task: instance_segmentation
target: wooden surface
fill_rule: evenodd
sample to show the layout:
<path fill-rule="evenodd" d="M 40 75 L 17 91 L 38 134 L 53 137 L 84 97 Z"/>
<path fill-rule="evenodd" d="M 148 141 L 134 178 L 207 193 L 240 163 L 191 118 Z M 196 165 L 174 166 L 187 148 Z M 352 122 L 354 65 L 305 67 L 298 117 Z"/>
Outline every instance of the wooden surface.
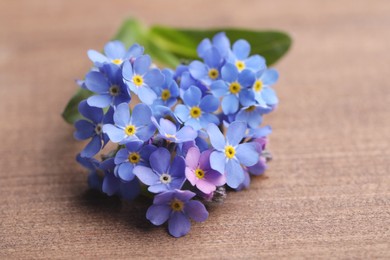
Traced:
<path fill-rule="evenodd" d="M 390 1 L 374 1 L 353 0 L 327 1 L 300 0 L 250 1 L 179 1 L 142 1 L 102 1 L 28 0 L 24 1 L 0 0 L 0 7 L 0 164 L 0 258 L 91 258 L 219 258 L 223 259 L 288 258 L 356 258 L 361 259 L 390 258 L 390 106 L 390 51 Z M 122 20 L 131 15 L 142 18 L 145 22 L 181 26 L 231 26 L 257 28 L 276 28 L 290 32 L 295 42 L 290 52 L 277 66 L 282 78 L 276 87 L 281 101 L 279 110 L 265 119 L 274 127 L 270 147 L 275 157 L 265 177 L 254 179 L 250 189 L 239 193 L 230 193 L 224 205 L 212 209 L 207 222 L 193 225 L 190 233 L 185 238 L 175 239 L 169 236 L 164 228 L 151 226 L 144 217 L 146 206 L 142 200 L 128 204 L 87 191 L 86 174 L 74 161 L 74 156 L 83 145 L 72 139 L 73 128 L 62 121 L 60 114 L 69 97 L 76 89 L 73 79 L 82 77 L 91 65 L 85 53 L 89 48 L 98 49 L 115 33 Z"/>

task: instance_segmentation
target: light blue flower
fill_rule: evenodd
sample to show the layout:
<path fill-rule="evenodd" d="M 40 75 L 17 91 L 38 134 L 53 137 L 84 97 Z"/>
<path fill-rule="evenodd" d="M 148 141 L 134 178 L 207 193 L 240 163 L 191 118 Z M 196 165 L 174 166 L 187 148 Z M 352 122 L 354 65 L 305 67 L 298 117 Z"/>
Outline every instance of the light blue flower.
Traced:
<path fill-rule="evenodd" d="M 258 103 L 259 104 L 264 107 L 275 107 L 278 103 L 278 98 L 275 92 L 271 87 L 277 81 L 279 76 L 278 72 L 274 69 L 266 69 L 256 73 L 256 79 L 252 87 L 253 91 L 255 94 L 255 98 Z"/>
<path fill-rule="evenodd" d="M 113 119 L 115 124 L 105 124 L 103 127 L 103 132 L 107 134 L 112 142 L 117 143 L 124 144 L 133 141 L 147 141 L 153 136 L 155 129 L 154 125 L 151 122 L 152 111 L 147 105 L 143 104 L 139 104 L 135 106 L 132 112 L 132 114 L 130 117 L 130 111 L 128 103 L 123 103 L 119 105 L 114 113 Z"/>
<path fill-rule="evenodd" d="M 172 107 L 177 101 L 177 99 L 179 95 L 179 88 L 176 82 L 173 78 L 173 72 L 168 69 L 164 69 L 163 68 L 162 73 L 165 77 L 165 79 L 163 83 L 160 87 L 156 87 L 152 89 L 157 93 L 157 97 L 154 102 L 152 106 L 161 106 Z"/>
<path fill-rule="evenodd" d="M 209 123 L 219 124 L 219 120 L 217 116 L 212 113 L 218 109 L 219 105 L 219 100 L 212 95 L 205 95 L 203 98 L 201 92 L 196 86 L 192 86 L 184 92 L 183 96 L 183 100 L 184 104 L 180 104 L 176 106 L 175 111 L 176 116 L 186 125 L 190 126 L 194 128 L 194 130 L 199 130 L 202 128 L 206 128 Z"/>
<path fill-rule="evenodd" d="M 220 78 L 220 70 L 224 63 L 224 61 L 221 56 L 219 52 L 215 47 L 212 47 L 206 51 L 203 56 L 204 62 L 196 61 L 191 62 L 188 67 L 190 73 L 193 78 L 200 81 L 205 85 L 208 86 L 214 81 Z"/>
<path fill-rule="evenodd" d="M 104 64 L 100 69 L 100 71 L 90 71 L 86 76 L 85 81 L 85 85 L 87 89 L 91 91 L 97 93 L 87 99 L 88 104 L 95 107 L 104 108 L 110 106 L 116 106 L 121 103 L 130 101 L 130 94 L 126 86 L 123 81 L 121 70 L 121 68 L 115 65 L 111 64 Z"/>
<path fill-rule="evenodd" d="M 250 88 L 253 84 L 255 80 L 255 74 L 251 71 L 246 69 L 241 72 L 231 63 L 227 63 L 227 64 L 223 66 L 221 72 L 222 76 L 222 80 L 218 80 L 212 83 L 210 87 L 211 91 L 215 97 L 223 97 L 221 104 L 223 113 L 226 115 L 233 114 L 237 112 L 239 108 L 239 103 L 243 106 L 249 106 L 255 103 L 254 93 Z"/>
<path fill-rule="evenodd" d="M 250 69 L 256 72 L 260 70 L 262 70 L 266 68 L 266 62 L 264 58 L 262 56 L 258 55 L 249 56 L 251 49 L 250 45 L 246 40 L 240 39 L 235 42 L 232 47 L 232 51 L 229 53 L 228 62 L 234 64 L 240 72 L 241 71 L 245 69 Z"/>
<path fill-rule="evenodd" d="M 152 105 L 154 101 L 157 97 L 156 93 L 151 89 L 161 87 L 164 82 L 164 76 L 159 69 L 155 68 L 151 69 L 151 59 L 149 55 L 143 55 L 135 59 L 134 63 L 128 62 L 129 61 L 124 62 L 122 73 L 125 82 L 131 91 L 137 95 L 142 102 L 148 105 Z"/>
<path fill-rule="evenodd" d="M 118 41 L 111 41 L 106 44 L 104 48 L 104 55 L 97 51 L 93 50 L 89 50 L 87 54 L 91 61 L 94 62 L 95 66 L 100 67 L 106 63 L 111 63 L 119 66 L 125 61 L 129 61 L 142 55 L 144 51 L 143 47 L 137 44 L 134 44 L 127 50 L 122 42 Z"/>
<path fill-rule="evenodd" d="M 120 179 L 126 182 L 131 181 L 135 176 L 133 172 L 134 167 L 138 165 L 149 166 L 149 158 L 151 153 L 158 149 L 154 145 L 148 144 L 144 144 L 143 142 L 135 141 L 133 142 L 126 143 L 125 148 L 120 149 L 116 154 L 114 161 L 116 165 L 114 172 Z"/>
<path fill-rule="evenodd" d="M 218 127 L 214 124 L 210 124 L 207 129 L 211 144 L 215 150 L 211 153 L 210 160 L 211 168 L 225 175 L 226 173 L 227 185 L 233 188 L 237 188 L 244 180 L 244 171 L 241 165 L 248 166 L 253 166 L 259 161 L 259 154 L 257 151 L 256 143 L 250 142 L 244 143 L 240 143 L 245 136 L 246 129 L 246 123 L 238 121 L 234 121 L 228 128 L 226 136 L 226 140 Z"/>

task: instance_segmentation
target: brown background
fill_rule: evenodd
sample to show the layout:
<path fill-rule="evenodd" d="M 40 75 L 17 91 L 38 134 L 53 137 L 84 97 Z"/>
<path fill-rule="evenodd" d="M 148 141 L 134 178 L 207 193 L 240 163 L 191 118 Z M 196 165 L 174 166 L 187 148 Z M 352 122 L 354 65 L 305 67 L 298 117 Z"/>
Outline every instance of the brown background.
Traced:
<path fill-rule="evenodd" d="M 0 0 L 0 164 L 0 258 L 69 258 L 73 257 L 126 258 L 152 257 L 247 258 L 313 257 L 318 258 L 390 258 L 390 162 L 390 91 L 389 87 L 390 57 L 390 0 L 370 1 L 357 0 L 323 1 L 302 0 L 234 1 L 120 1 Z M 265 177 L 254 179 L 250 189 L 239 193 L 230 193 L 225 205 L 212 209 L 208 222 L 193 225 L 191 232 L 185 238 L 175 239 L 169 236 L 164 228 L 151 226 L 144 217 L 147 206 L 140 200 L 132 204 L 123 204 L 115 198 L 107 198 L 87 191 L 86 174 L 74 161 L 74 156 L 83 145 L 72 139 L 73 128 L 62 121 L 60 114 L 69 97 L 76 89 L 73 79 L 82 77 L 91 65 L 85 53 L 89 48 L 101 49 L 127 16 L 137 16 L 146 22 L 189 27 L 227 26 L 280 29 L 290 32 L 295 42 L 288 55 L 276 65 L 282 77 L 276 87 L 281 101 L 279 110 L 265 119 L 275 128 L 270 141 L 274 159 Z"/>

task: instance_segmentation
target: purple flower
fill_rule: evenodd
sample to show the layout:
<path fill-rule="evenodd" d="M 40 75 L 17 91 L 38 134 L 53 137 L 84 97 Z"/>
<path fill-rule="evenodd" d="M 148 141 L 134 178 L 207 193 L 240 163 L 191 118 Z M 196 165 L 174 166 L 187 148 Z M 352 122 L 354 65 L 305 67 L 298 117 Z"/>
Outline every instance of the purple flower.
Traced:
<path fill-rule="evenodd" d="M 112 142 L 122 144 L 133 141 L 147 141 L 153 136 L 155 129 L 154 125 L 151 123 L 150 119 L 152 115 L 152 111 L 147 105 L 143 104 L 139 104 L 135 106 L 132 112 L 132 114 L 130 117 L 130 111 L 128 103 L 123 103 L 119 105 L 114 113 L 114 121 L 115 125 L 111 124 L 105 124 L 103 127 L 103 132 L 107 134 Z"/>
<path fill-rule="evenodd" d="M 97 51 L 93 50 L 88 50 L 88 56 L 92 62 L 94 62 L 95 66 L 99 67 L 106 63 L 111 63 L 119 66 L 126 60 L 130 60 L 138 57 L 143 54 L 144 48 L 137 44 L 132 45 L 126 52 L 125 47 L 123 43 L 119 41 L 112 41 L 107 43 L 104 47 L 104 55 Z"/>
<path fill-rule="evenodd" d="M 226 173 L 227 185 L 233 188 L 237 188 L 244 180 L 244 172 L 241 163 L 245 166 L 253 166 L 259 161 L 259 154 L 257 151 L 257 144 L 252 142 L 246 143 L 240 143 L 245 136 L 246 129 L 246 123 L 239 121 L 235 121 L 229 125 L 226 136 L 226 141 L 224 136 L 216 125 L 210 124 L 207 129 L 211 144 L 216 149 L 211 153 L 210 160 L 211 168 L 225 175 Z"/>
<path fill-rule="evenodd" d="M 102 132 L 103 124 L 112 123 L 113 110 L 109 109 L 105 116 L 103 112 L 103 109 L 89 106 L 85 100 L 80 103 L 78 108 L 81 115 L 87 119 L 82 119 L 75 122 L 75 126 L 76 130 L 73 136 L 78 140 L 84 140 L 92 138 L 85 148 L 81 151 L 80 156 L 83 157 L 92 157 L 98 153 L 105 145 L 109 140 L 107 135 Z"/>
<path fill-rule="evenodd" d="M 135 176 L 133 172 L 134 167 L 138 165 L 149 166 L 149 158 L 152 152 L 154 152 L 157 148 L 153 145 L 148 144 L 144 145 L 144 143 L 139 141 L 132 142 L 126 143 L 125 148 L 120 149 L 117 153 L 115 157 L 115 162 L 116 166 L 114 172 L 118 176 L 125 182 L 131 181 Z"/>
<path fill-rule="evenodd" d="M 133 173 L 145 184 L 149 186 L 148 190 L 154 193 L 158 193 L 163 192 L 168 190 L 179 189 L 181 188 L 185 180 L 185 162 L 182 156 L 178 156 L 174 157 L 172 164 L 170 163 L 171 159 L 171 153 L 166 149 L 161 147 L 154 151 L 151 155 L 149 160 L 151 168 L 144 166 L 139 165 L 134 168 Z"/>
<path fill-rule="evenodd" d="M 88 104 L 95 107 L 104 108 L 108 106 L 116 106 L 121 103 L 130 101 L 130 94 L 126 86 L 123 81 L 122 75 L 121 68 L 115 65 L 111 64 L 106 64 L 100 68 L 100 71 L 90 71 L 86 76 L 85 81 L 85 85 L 87 89 L 96 93 L 97 94 L 92 96 L 87 99 Z"/>
<path fill-rule="evenodd" d="M 159 124 L 154 117 L 151 120 L 152 122 L 157 128 L 159 132 L 159 136 L 164 139 L 173 142 L 177 143 L 181 143 L 194 140 L 197 136 L 198 135 L 197 133 L 192 127 L 188 126 L 184 126 L 180 129 L 178 131 L 176 125 L 169 120 L 168 119 L 160 118 Z"/>
<path fill-rule="evenodd" d="M 195 200 L 191 200 L 196 194 L 190 191 L 172 190 L 159 194 L 154 197 L 153 205 L 149 207 L 145 217 L 155 225 L 161 225 L 168 220 L 168 229 L 170 234 L 175 237 L 180 237 L 185 235 L 189 232 L 191 225 L 190 218 L 197 222 L 204 222 L 208 217 L 208 213 L 204 205 L 199 201 Z"/>
<path fill-rule="evenodd" d="M 154 88 L 161 87 L 162 84 L 164 84 L 164 76 L 158 68 L 151 69 L 151 59 L 149 55 L 144 55 L 139 57 L 135 60 L 133 64 L 127 61 L 124 63 L 122 73 L 124 81 L 132 92 L 136 94 L 142 102 L 148 105 L 152 105 L 155 100 L 156 100 L 157 96 L 155 92 L 151 89 Z"/>
<path fill-rule="evenodd" d="M 186 157 L 186 168 L 185 172 L 188 180 L 192 185 L 197 187 L 201 191 L 206 194 L 209 194 L 216 190 L 216 186 L 220 186 L 225 184 L 226 180 L 225 176 L 216 171 L 211 168 L 210 163 L 210 157 L 211 151 L 207 150 L 201 153 L 197 147 L 193 147 L 188 150 Z"/>

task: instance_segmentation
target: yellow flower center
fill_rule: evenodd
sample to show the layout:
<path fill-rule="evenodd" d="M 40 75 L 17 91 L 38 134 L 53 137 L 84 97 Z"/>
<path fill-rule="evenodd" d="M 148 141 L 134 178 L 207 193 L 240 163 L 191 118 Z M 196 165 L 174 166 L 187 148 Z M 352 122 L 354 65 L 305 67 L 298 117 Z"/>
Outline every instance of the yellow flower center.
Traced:
<path fill-rule="evenodd" d="M 190 116 L 193 118 L 195 118 L 195 119 L 200 117 L 201 116 L 201 112 L 202 112 L 200 108 L 196 106 L 195 106 L 191 108 L 190 112 Z"/>
<path fill-rule="evenodd" d="M 128 136 L 131 136 L 135 134 L 136 132 L 136 127 L 133 125 L 128 125 L 127 127 L 126 125 L 125 132 Z"/>
<path fill-rule="evenodd" d="M 232 159 L 235 155 L 236 152 L 234 147 L 230 145 L 229 145 L 225 147 L 225 154 L 227 158 Z"/>
<path fill-rule="evenodd" d="M 167 138 L 171 138 L 176 139 L 176 136 L 171 134 L 167 134 L 166 132 L 165 137 Z"/>
<path fill-rule="evenodd" d="M 247 112 L 251 112 L 255 110 L 256 108 L 257 107 L 253 105 L 251 106 L 250 106 L 246 109 L 244 110 Z"/>
<path fill-rule="evenodd" d="M 121 65 L 123 62 L 123 60 L 121 59 L 113 59 L 112 62 L 113 63 L 117 65 Z"/>
<path fill-rule="evenodd" d="M 135 152 L 134 152 L 130 154 L 129 153 L 128 159 L 132 164 L 136 164 L 140 161 L 140 157 L 139 153 Z"/>
<path fill-rule="evenodd" d="M 263 84 L 261 80 L 257 80 L 254 84 L 253 87 L 254 91 L 259 92 L 262 90 L 263 86 Z"/>
<path fill-rule="evenodd" d="M 245 69 L 245 63 L 241 61 L 237 60 L 235 64 L 238 70 L 241 71 L 244 69 Z"/>
<path fill-rule="evenodd" d="M 120 91 L 120 89 L 118 85 L 113 85 L 109 88 L 109 92 L 111 96 L 115 96 L 119 95 Z"/>
<path fill-rule="evenodd" d="M 229 87 L 229 91 L 233 94 L 235 94 L 239 93 L 241 89 L 241 85 L 237 82 L 232 82 Z"/>
<path fill-rule="evenodd" d="M 142 86 L 143 82 L 143 80 L 142 76 L 138 75 L 134 75 L 132 81 L 133 79 L 133 83 L 138 87 Z"/>
<path fill-rule="evenodd" d="M 195 170 L 195 174 L 197 178 L 202 179 L 204 178 L 205 174 L 205 173 L 202 169 L 198 168 Z"/>
<path fill-rule="evenodd" d="M 184 203 L 181 200 L 175 199 L 173 200 L 172 200 L 170 205 L 172 210 L 175 211 L 182 211 L 184 207 Z"/>
<path fill-rule="evenodd" d="M 171 94 L 169 90 L 168 89 L 164 89 L 161 94 L 161 97 L 163 101 L 164 101 L 168 100 L 171 96 Z"/>
<path fill-rule="evenodd" d="M 211 79 L 215 79 L 218 78 L 219 74 L 218 70 L 213 68 L 211 69 L 209 69 L 208 74 L 208 75 Z"/>

